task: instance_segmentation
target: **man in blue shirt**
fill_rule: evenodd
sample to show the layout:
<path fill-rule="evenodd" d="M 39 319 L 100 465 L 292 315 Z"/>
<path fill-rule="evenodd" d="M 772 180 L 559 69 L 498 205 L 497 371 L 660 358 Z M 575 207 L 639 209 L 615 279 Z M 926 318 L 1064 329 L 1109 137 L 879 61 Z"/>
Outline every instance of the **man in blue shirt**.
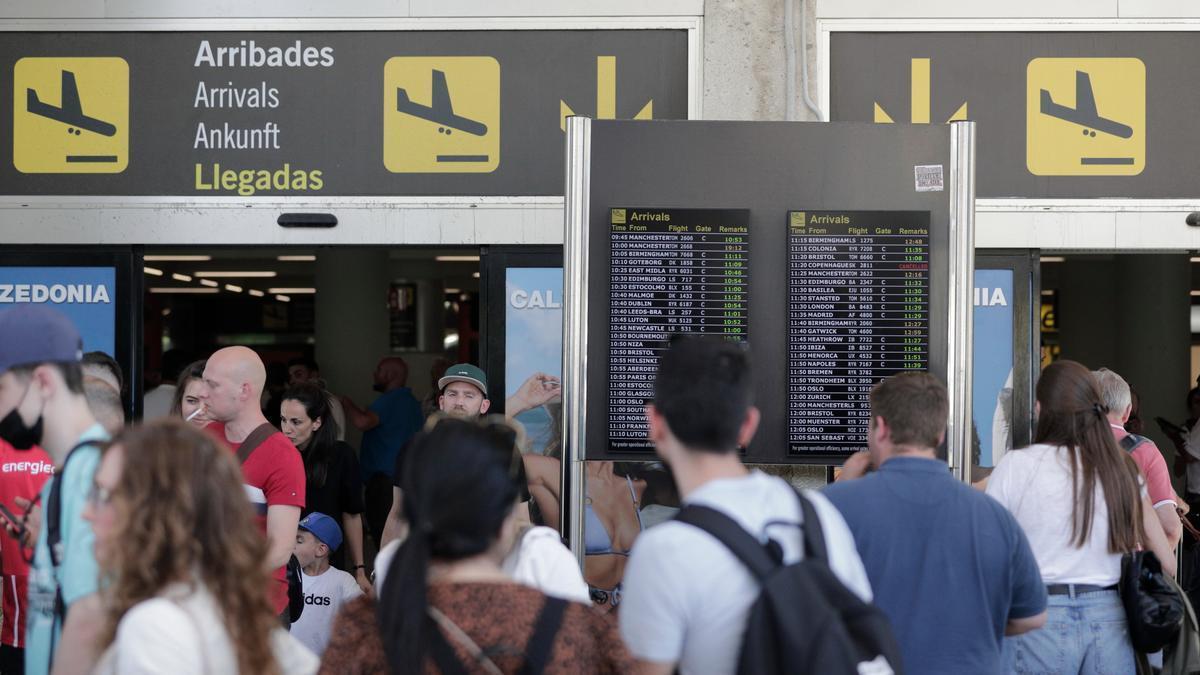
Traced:
<path fill-rule="evenodd" d="M 378 545 L 391 504 L 392 492 L 392 473 L 400 450 L 425 422 L 420 405 L 407 385 L 408 366 L 401 357 L 386 357 L 380 360 L 375 371 L 373 388 L 382 394 L 365 411 L 347 397 L 341 398 L 349 422 L 363 432 L 360 456 L 360 462 L 365 489 L 366 518 L 371 534 Z"/>
<path fill-rule="evenodd" d="M 944 438 L 949 399 L 942 383 L 927 373 L 914 372 L 897 375 L 880 382 L 872 392 L 867 452 L 850 457 L 839 481 L 823 491 L 843 515 L 853 534 L 878 604 L 890 619 L 904 659 L 904 671 L 926 675 L 1003 673 L 1002 638 L 1040 628 L 1046 621 L 1047 593 L 1026 537 L 1012 515 L 994 499 L 954 479 L 935 451 Z M 870 466 L 879 471 L 862 476 Z"/>
<path fill-rule="evenodd" d="M 84 391 L 81 366 L 82 344 L 79 333 L 66 315 L 42 305 L 22 305 L 0 313 L 0 436 L 19 451 L 39 444 L 52 458 L 56 473 L 44 486 L 39 497 L 45 521 L 37 534 L 29 580 L 25 670 L 29 675 L 47 675 L 53 666 L 58 673 L 87 673 L 96 660 L 96 642 L 103 618 L 98 595 L 98 569 L 94 554 L 94 535 L 90 524 L 81 517 L 99 461 L 99 446 L 109 437 L 91 413 Z M 6 524 L 21 537 L 20 546 L 28 543 L 21 522 Z"/>

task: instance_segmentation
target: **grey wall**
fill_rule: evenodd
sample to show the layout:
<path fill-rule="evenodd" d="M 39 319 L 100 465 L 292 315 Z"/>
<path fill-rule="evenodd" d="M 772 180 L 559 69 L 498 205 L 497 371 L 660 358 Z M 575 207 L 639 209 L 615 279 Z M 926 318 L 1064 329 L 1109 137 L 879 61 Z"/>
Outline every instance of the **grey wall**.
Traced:
<path fill-rule="evenodd" d="M 787 108 L 787 59 L 785 33 L 785 0 L 706 0 L 704 7 L 703 118 L 713 120 L 785 120 Z M 795 32 L 795 119 L 812 120 L 817 118 L 803 105 L 801 93 L 801 38 L 800 31 L 802 10 L 807 9 L 806 29 L 810 78 L 809 94 L 812 101 L 818 100 L 817 71 L 813 9 L 815 2 L 794 0 L 793 28 Z"/>

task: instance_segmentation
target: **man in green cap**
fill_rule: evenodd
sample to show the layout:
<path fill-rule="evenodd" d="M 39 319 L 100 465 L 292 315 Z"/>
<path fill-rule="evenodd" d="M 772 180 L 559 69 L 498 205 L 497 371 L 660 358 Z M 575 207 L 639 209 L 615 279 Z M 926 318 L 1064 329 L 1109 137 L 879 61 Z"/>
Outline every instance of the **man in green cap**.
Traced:
<path fill-rule="evenodd" d="M 478 367 L 469 363 L 461 363 L 450 366 L 438 381 L 439 394 L 438 399 L 439 410 L 444 414 L 460 418 L 473 419 L 485 415 L 492 402 L 488 399 L 486 374 Z M 380 542 L 381 548 L 404 533 L 405 525 L 402 515 L 402 495 L 400 486 L 402 481 L 402 469 L 407 446 L 397 455 L 393 477 L 392 502 L 384 526 Z"/>
<path fill-rule="evenodd" d="M 487 377 L 480 368 L 468 363 L 452 365 L 438 381 L 440 393 L 438 401 L 440 410 L 448 415 L 466 418 L 474 418 L 485 414 L 491 405 L 487 395 Z"/>

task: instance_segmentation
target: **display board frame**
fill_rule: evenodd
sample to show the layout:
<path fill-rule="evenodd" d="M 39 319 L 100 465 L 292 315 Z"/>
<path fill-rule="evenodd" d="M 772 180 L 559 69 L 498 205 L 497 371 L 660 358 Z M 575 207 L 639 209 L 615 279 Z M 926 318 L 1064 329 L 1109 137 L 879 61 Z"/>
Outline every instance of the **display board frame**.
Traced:
<path fill-rule="evenodd" d="M 583 460 L 654 459 L 616 454 L 597 446 L 607 393 L 606 369 L 607 331 L 608 251 L 601 238 L 608 235 L 605 216 L 611 207 L 750 209 L 754 248 L 783 260 L 787 210 L 930 211 L 932 233 L 938 233 L 933 284 L 943 290 L 931 313 L 939 325 L 931 337 L 931 369 L 946 380 L 951 394 L 951 418 L 947 434 L 951 466 L 960 480 L 966 476 L 965 449 L 969 447 L 971 360 L 971 303 L 973 272 L 974 172 L 974 123 L 964 122 L 948 126 L 734 122 L 662 122 L 596 121 L 580 117 L 568 119 L 565 254 L 564 434 L 572 453 L 563 466 L 565 536 L 579 552 Z M 756 388 L 765 423 L 744 456 L 747 462 L 827 464 L 844 456 L 787 457 L 782 425 L 785 378 L 768 365 L 786 354 L 782 317 L 771 318 L 766 309 L 751 305 L 750 344 L 757 360 Z M 768 292 L 760 257 L 751 265 L 751 294 Z M 936 169 L 940 177 L 944 168 L 945 182 L 922 186 L 922 170 Z"/>

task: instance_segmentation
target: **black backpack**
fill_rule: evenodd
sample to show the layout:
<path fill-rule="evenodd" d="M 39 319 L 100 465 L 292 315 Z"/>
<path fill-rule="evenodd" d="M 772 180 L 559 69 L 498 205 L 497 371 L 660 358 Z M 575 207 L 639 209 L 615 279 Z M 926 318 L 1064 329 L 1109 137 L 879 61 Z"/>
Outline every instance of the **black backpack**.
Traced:
<path fill-rule="evenodd" d="M 859 599 L 830 570 L 822 529 L 815 510 L 810 501 L 797 491 L 803 515 L 804 559 L 789 565 L 782 564 L 782 549 L 773 541 L 765 546 L 724 513 L 700 505 L 687 505 L 675 519 L 706 531 L 730 550 L 761 583 L 761 592 L 750 609 L 736 669 L 740 675 L 794 673 L 887 675 L 903 673 L 900 652 L 887 618 L 880 609 Z"/>

